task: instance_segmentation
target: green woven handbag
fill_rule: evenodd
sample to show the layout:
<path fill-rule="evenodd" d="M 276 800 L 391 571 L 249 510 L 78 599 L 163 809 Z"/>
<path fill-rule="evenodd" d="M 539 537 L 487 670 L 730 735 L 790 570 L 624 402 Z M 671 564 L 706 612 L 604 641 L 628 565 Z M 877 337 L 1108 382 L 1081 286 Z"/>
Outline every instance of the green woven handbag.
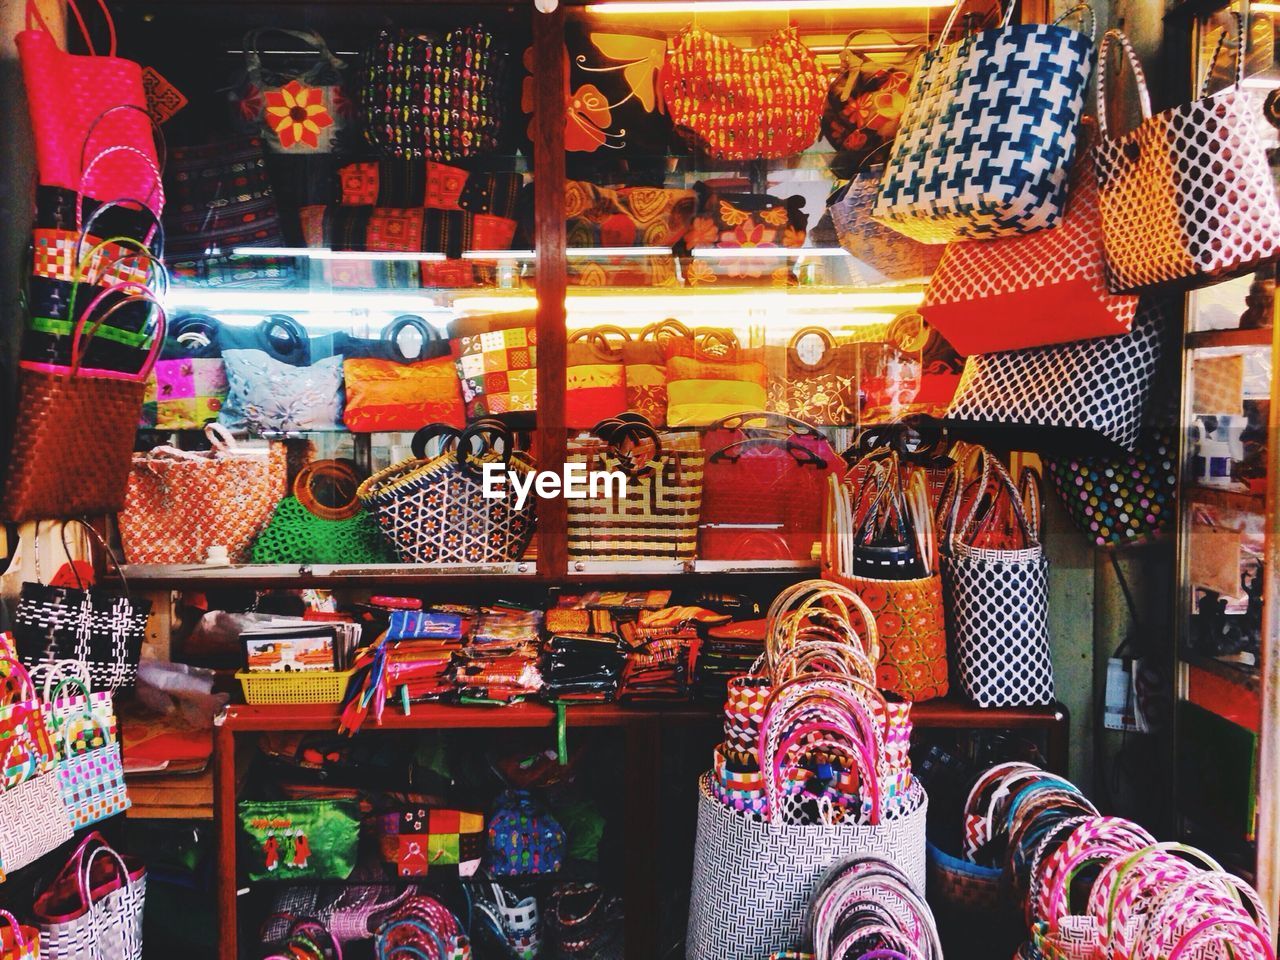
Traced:
<path fill-rule="evenodd" d="M 307 464 L 295 479 L 292 494 L 279 503 L 270 521 L 253 546 L 252 562 L 256 564 L 378 564 L 395 562 L 395 557 L 374 519 L 364 511 L 355 495 L 359 480 L 352 463 L 345 460 L 322 460 Z"/>

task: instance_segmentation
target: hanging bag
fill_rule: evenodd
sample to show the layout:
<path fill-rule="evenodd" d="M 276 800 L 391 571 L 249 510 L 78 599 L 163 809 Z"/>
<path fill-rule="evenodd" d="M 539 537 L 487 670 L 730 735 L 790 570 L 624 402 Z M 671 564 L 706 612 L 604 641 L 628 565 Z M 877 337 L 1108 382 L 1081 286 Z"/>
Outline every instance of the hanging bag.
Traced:
<path fill-rule="evenodd" d="M 39 931 L 34 927 L 23 925 L 9 912 L 0 909 L 0 920 L 3 920 L 7 927 L 0 927 L 0 960 L 39 960 L 40 956 Z"/>
<path fill-rule="evenodd" d="M 839 53 L 839 69 L 830 81 L 822 122 L 822 134 L 837 153 L 841 164 L 859 166 L 873 153 L 893 142 L 907 104 L 913 75 L 920 48 L 906 48 L 884 30 L 855 30 L 847 36 Z M 898 63 L 889 64 L 874 60 L 853 46 L 853 40 L 868 34 L 884 34 L 890 42 L 888 50 L 903 49 L 903 57 Z"/>
<path fill-rule="evenodd" d="M 72 725 L 68 724 L 56 733 L 61 749 L 61 758 L 55 767 L 60 790 L 74 829 L 78 830 L 125 811 L 131 804 L 126 790 L 120 744 L 110 736 L 108 729 L 90 711 L 85 716 L 103 742 L 102 746 L 80 751 L 75 751 Z"/>
<path fill-rule="evenodd" d="M 0 819 L 6 826 L 0 833 L 0 882 L 9 873 L 16 871 L 42 857 L 74 836 L 71 817 L 62 797 L 57 776 L 50 772 L 31 777 L 12 789 L 0 791 Z M 0 757 L 0 765 L 7 765 L 7 761 Z"/>
<path fill-rule="evenodd" d="M 1021 234 L 1056 226 L 1063 215 L 1068 177 L 1077 149 L 1077 132 L 1092 63 L 1094 14 L 1084 5 L 1091 26 L 1088 34 L 1060 25 L 1077 7 L 1052 24 L 1011 24 L 1014 3 L 1004 3 L 1001 25 L 947 43 L 965 4 L 955 4 L 935 47 L 922 56 L 872 212 L 876 220 L 923 243 L 944 243 L 961 237 L 986 238 Z"/>
<path fill-rule="evenodd" d="M 136 681 L 139 660 L 151 604 L 150 600 L 133 600 L 128 593 L 128 585 L 119 569 L 119 560 L 97 530 L 83 521 L 77 521 L 102 548 L 106 557 L 120 574 L 123 596 L 110 595 L 102 588 L 80 582 L 77 565 L 73 562 L 63 526 L 61 537 L 68 561 L 77 578 L 78 587 L 47 585 L 36 582 L 23 582 L 14 618 L 15 649 L 25 665 L 32 669 L 41 664 L 70 660 L 86 665 L 93 689 L 113 694 L 120 689 L 131 689 Z"/>
<path fill-rule="evenodd" d="M 1103 235 L 1096 177 L 1092 173 L 1093 151 L 1087 142 L 1075 164 L 1068 205 L 1060 225 L 1053 229 L 990 241 L 972 240 L 950 242 L 929 283 L 920 313 L 963 356 L 1021 349 L 1129 333 L 1138 304 L 1137 296 L 1114 296 L 1107 291 L 1103 251 Z"/>
<path fill-rule="evenodd" d="M 42 705 L 28 671 L 10 652 L 5 644 L 0 644 L 0 789 L 10 791 L 32 778 L 51 770 L 56 757 L 54 747 L 45 723 Z"/>
<path fill-rule="evenodd" d="M 291 495 L 280 501 L 270 521 L 253 544 L 251 562 L 262 564 L 377 564 L 394 562 L 394 554 L 372 517 L 366 513 L 357 496 L 359 478 L 351 460 L 319 460 L 310 463 L 295 476 Z"/>
<path fill-rule="evenodd" d="M 1113 290 L 1126 291 L 1172 281 L 1201 284 L 1248 271 L 1280 254 L 1280 206 L 1259 127 L 1257 108 L 1242 88 L 1243 66 L 1237 46 L 1234 85 L 1210 96 L 1203 88 L 1198 99 L 1153 116 L 1140 62 L 1123 32 L 1111 30 L 1103 37 L 1098 54 L 1097 91 L 1100 138 L 1094 155 L 1109 283 Z M 1109 69 L 1108 53 L 1112 43 L 1118 44 L 1135 78 L 1142 118 L 1138 127 L 1121 137 L 1110 136 L 1107 125 Z"/>
<path fill-rule="evenodd" d="M 331 53 L 323 38 L 313 31 L 266 27 L 250 31 L 244 38 L 245 61 L 244 82 L 239 103 L 240 120 L 252 126 L 272 152 L 303 155 L 335 152 L 340 133 L 344 133 L 352 112 L 342 88 L 346 63 Z M 273 57 L 279 66 L 265 67 L 259 43 L 267 35 L 288 36 L 313 49 L 282 59 Z"/>
<path fill-rule="evenodd" d="M 145 394 L 145 382 L 159 354 L 165 336 L 165 314 L 157 298 L 143 286 L 125 285 L 125 294 L 98 316 L 99 305 L 110 290 L 98 295 L 76 325 L 71 342 L 71 367 L 63 368 L 23 361 L 20 366 L 16 423 L 22 427 L 14 432 L 0 506 L 4 519 L 14 522 L 36 519 L 115 513 L 123 503 L 136 428 Z M 82 367 L 84 355 L 98 330 L 117 310 L 144 301 L 149 303 L 155 314 L 149 353 L 135 372 L 126 373 Z"/>
<path fill-rule="evenodd" d="M 465 414 L 458 376 L 448 340 L 442 337 L 438 329 L 417 316 L 406 315 L 395 318 L 384 331 L 382 341 L 351 341 L 344 349 L 343 375 L 347 394 L 343 416 L 346 428 L 354 432 L 415 431 L 425 423 L 444 423 L 460 429 L 465 425 Z M 412 356 L 405 350 L 402 339 L 408 330 L 416 331 L 419 339 L 418 351 Z"/>
<path fill-rule="evenodd" d="M 139 862 L 116 853 L 95 830 L 85 838 L 51 884 L 36 900 L 32 911 L 40 928 L 43 960 L 143 960 L 143 913 L 146 889 L 146 867 Z"/>
<path fill-rule="evenodd" d="M 148 197 L 159 165 L 140 64 L 116 56 L 116 29 L 105 0 L 98 0 L 110 36 L 106 54 L 99 56 L 78 5 L 72 0 L 69 5 L 89 55 L 74 55 L 61 50 L 39 11 L 36 0 L 26 0 L 26 27 L 15 39 L 19 51 L 35 143 L 38 183 L 74 192 L 83 189 L 85 194 L 99 201 Z M 117 151 L 85 183 L 84 157 L 113 146 L 129 147 L 129 151 Z M 151 207 L 159 215 L 163 206 L 162 192 Z"/>
<path fill-rule="evenodd" d="M 75 659 L 41 663 L 29 670 L 33 683 L 42 681 L 41 702 L 46 730 L 59 759 L 105 745 L 117 738 L 117 724 L 112 695 L 106 691 L 92 692 L 88 666 Z M 70 739 L 68 744 L 62 736 L 69 731 Z"/>
<path fill-rule="evenodd" d="M 217 420 L 228 393 L 225 366 L 218 343 L 220 325 L 216 319 L 205 315 L 187 314 L 177 318 L 169 325 L 168 336 L 159 358 L 147 382 L 139 428 L 165 431 L 200 430 Z"/>
<path fill-rule="evenodd" d="M 486 463 L 501 464 L 504 481 L 507 472 L 532 473 L 536 466 L 526 453 L 516 450 L 514 434 L 501 422 L 487 419 L 476 422 L 458 437 L 455 449 L 448 449 L 433 458 L 425 458 L 428 426 L 414 438 L 415 457 L 392 466 L 364 480 L 357 494 L 403 563 L 499 563 L 519 561 L 534 533 L 535 501 L 531 496 L 519 507 L 511 483 L 504 483 L 505 496 L 494 500 L 484 495 L 483 468 Z"/>
<path fill-rule="evenodd" d="M 184 451 L 167 445 L 134 455 L 124 506 L 118 517 L 121 543 L 129 563 L 204 564 L 212 547 L 225 546 L 231 563 L 246 563 L 251 548 L 286 492 L 287 445 L 271 441 L 264 447 L 243 447 L 221 426 L 212 423 L 204 429 L 212 448 L 207 451 Z"/>
<path fill-rule="evenodd" d="M 233 432 L 264 433 L 341 430 L 345 400 L 342 357 L 316 348 L 301 326 L 288 315 L 271 315 L 248 337 L 224 327 L 219 335 L 228 383 L 228 394 L 219 416 L 219 424 Z M 229 342 L 229 334 L 238 338 Z"/>
<path fill-rule="evenodd" d="M 949 584 L 953 616 L 951 626 L 961 690 L 980 708 L 1052 704 L 1055 695 L 1054 676 L 1048 633 L 1048 564 L 1040 541 L 1039 480 L 1029 472 L 1017 486 L 1002 464 L 990 455 L 983 457 L 983 476 L 978 490 L 987 489 L 988 477 L 994 477 L 997 491 L 978 521 L 983 498 L 977 498 L 963 520 L 952 514 L 949 554 L 942 565 Z M 998 546 L 982 546 L 997 518 L 1004 524 L 1011 513 L 1012 529 L 997 540 Z"/>

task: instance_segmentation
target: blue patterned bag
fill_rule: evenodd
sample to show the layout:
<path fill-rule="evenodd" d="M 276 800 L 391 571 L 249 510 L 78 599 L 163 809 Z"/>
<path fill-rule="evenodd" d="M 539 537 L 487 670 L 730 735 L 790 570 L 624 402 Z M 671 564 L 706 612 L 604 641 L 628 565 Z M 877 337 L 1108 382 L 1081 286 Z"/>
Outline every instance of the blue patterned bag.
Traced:
<path fill-rule="evenodd" d="M 497 798 L 488 825 L 488 846 L 484 866 L 490 876 L 523 876 L 559 872 L 563 863 L 566 844 L 565 833 L 557 822 L 527 790 L 507 790 Z"/>
<path fill-rule="evenodd" d="M 957 2 L 935 48 L 922 56 L 873 210 L 873 218 L 917 241 L 936 245 L 960 238 L 989 238 L 1029 233 L 1056 225 L 1062 217 L 1087 84 L 1093 64 L 1093 13 L 1087 5 L 1078 5 L 1053 24 L 1009 24 L 1014 3 L 1005 0 L 1002 24 L 947 45 L 945 41 L 964 4 Z M 1088 34 L 1060 25 L 1063 18 L 1084 11 L 1091 26 Z"/>

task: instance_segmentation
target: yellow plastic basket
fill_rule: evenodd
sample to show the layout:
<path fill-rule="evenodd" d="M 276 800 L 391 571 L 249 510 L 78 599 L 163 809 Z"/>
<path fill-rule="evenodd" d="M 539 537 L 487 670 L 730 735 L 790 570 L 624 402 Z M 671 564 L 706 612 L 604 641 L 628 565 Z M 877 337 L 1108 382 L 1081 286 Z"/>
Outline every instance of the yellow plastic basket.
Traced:
<path fill-rule="evenodd" d="M 235 676 L 241 683 L 246 703 L 253 705 L 282 704 L 315 704 L 338 703 L 342 701 L 354 670 L 340 672 L 328 671 L 262 672 L 240 671 Z"/>

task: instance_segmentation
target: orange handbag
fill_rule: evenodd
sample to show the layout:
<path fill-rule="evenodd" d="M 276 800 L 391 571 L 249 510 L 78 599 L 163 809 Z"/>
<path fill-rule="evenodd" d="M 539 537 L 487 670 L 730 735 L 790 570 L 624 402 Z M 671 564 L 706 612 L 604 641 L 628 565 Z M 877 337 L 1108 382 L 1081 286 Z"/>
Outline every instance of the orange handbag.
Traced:
<path fill-rule="evenodd" d="M 626 370 L 619 342 L 610 338 L 620 338 L 623 345 L 631 340 L 630 335 L 620 327 L 604 325 L 574 332 L 569 338 L 566 355 L 566 381 L 565 424 L 572 429 L 588 429 L 601 421 L 627 410 Z"/>
<path fill-rule="evenodd" d="M 427 423 L 445 423 L 458 429 L 465 425 L 464 405 L 456 367 L 451 354 L 449 341 L 435 328 L 417 316 L 402 316 L 387 327 L 381 341 L 348 341 L 343 368 L 346 396 L 344 423 L 352 432 L 415 431 Z M 404 342 L 410 331 L 418 332 L 419 345 L 414 356 L 406 351 Z"/>

